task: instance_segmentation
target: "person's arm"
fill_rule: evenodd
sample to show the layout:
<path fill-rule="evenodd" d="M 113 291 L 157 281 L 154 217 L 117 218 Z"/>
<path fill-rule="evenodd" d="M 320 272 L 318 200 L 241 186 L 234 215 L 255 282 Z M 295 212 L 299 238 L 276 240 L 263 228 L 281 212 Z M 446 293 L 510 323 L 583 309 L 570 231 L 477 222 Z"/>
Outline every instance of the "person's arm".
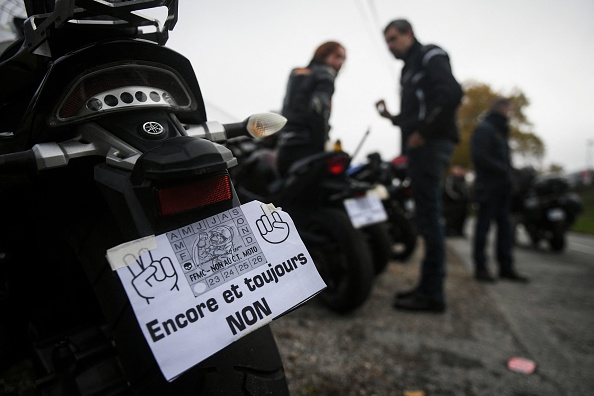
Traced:
<path fill-rule="evenodd" d="M 315 144 L 324 146 L 326 138 L 330 129 L 329 121 L 331 110 L 331 101 L 334 91 L 334 75 L 327 71 L 325 71 L 316 78 L 314 89 L 312 93 L 309 105 L 309 122 L 310 126 L 314 132 L 314 136 L 320 138 L 320 140 L 313 143 Z"/>
<path fill-rule="evenodd" d="M 456 109 L 460 104 L 463 93 L 460 85 L 453 76 L 447 54 L 442 50 L 437 48 L 428 52 L 429 59 L 424 60 L 424 68 L 428 81 L 429 89 L 425 92 L 426 98 L 426 110 L 424 119 L 420 121 L 418 130 L 423 137 L 437 130 L 442 126 L 443 117 L 449 117 Z M 435 55 L 429 56 L 433 50 Z"/>

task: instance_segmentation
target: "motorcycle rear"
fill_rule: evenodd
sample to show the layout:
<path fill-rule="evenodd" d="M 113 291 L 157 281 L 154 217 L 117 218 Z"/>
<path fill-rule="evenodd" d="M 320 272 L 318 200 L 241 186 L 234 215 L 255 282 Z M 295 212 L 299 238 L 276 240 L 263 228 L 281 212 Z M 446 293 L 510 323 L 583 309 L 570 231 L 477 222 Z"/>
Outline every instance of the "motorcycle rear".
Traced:
<path fill-rule="evenodd" d="M 141 237 L 163 233 L 240 205 L 227 169 L 237 164 L 231 152 L 219 143 L 244 133 L 269 134 L 283 126 L 283 120 L 265 114 L 230 126 L 207 120 L 200 88 L 188 59 L 163 46 L 177 18 L 177 0 L 111 1 L 80 0 L 27 3 L 30 18 L 25 25 L 25 39 L 1 55 L 0 64 L 4 95 L 0 104 L 0 206 L 2 225 L 0 232 L 0 305 L 4 314 L 0 320 L 0 371 L 30 363 L 31 378 L 20 385 L 41 395 L 154 394 L 288 394 L 281 358 L 269 327 L 262 327 L 198 364 L 169 383 L 164 378 L 144 338 L 122 286 L 105 257 L 107 249 Z M 134 14 L 140 9 L 165 6 L 168 16 L 164 28 L 145 34 L 141 28 L 155 26 L 155 21 Z"/>
<path fill-rule="evenodd" d="M 566 245 L 566 233 L 583 209 L 580 197 L 569 190 L 569 183 L 565 178 L 558 176 L 538 176 L 529 169 L 517 170 L 517 174 L 522 186 L 515 193 L 513 197 L 513 206 L 512 210 L 514 223 L 522 225 L 526 231 L 533 246 L 538 246 L 542 240 L 546 241 L 552 251 L 559 252 L 564 250 Z"/>
<path fill-rule="evenodd" d="M 377 194 L 380 198 L 388 216 L 387 226 L 391 241 L 391 259 L 404 262 L 415 252 L 418 236 L 414 220 L 414 205 L 412 199 L 412 193 L 409 180 L 406 173 L 406 157 L 398 157 L 392 162 L 383 161 L 379 153 L 370 153 L 367 162 L 350 168 L 348 172 L 349 176 L 355 179 L 373 184 Z"/>
<path fill-rule="evenodd" d="M 233 141 L 229 146 L 234 152 L 243 154 L 247 157 L 232 174 L 239 196 L 247 200 L 253 199 L 271 201 L 291 213 L 322 277 L 328 286 L 318 297 L 323 304 L 335 312 L 344 313 L 350 312 L 359 307 L 366 301 L 372 288 L 375 272 L 380 273 L 389 260 L 388 254 L 389 244 L 387 233 L 380 223 L 366 227 L 365 232 L 355 229 L 343 205 L 344 200 L 364 196 L 371 186 L 348 179 L 344 173 L 351 159 L 346 153 L 334 151 L 312 155 L 294 163 L 285 177 L 281 177 L 276 170 L 276 151 L 268 147 L 249 146 L 243 141 Z M 252 152 L 243 152 L 248 147 Z"/>

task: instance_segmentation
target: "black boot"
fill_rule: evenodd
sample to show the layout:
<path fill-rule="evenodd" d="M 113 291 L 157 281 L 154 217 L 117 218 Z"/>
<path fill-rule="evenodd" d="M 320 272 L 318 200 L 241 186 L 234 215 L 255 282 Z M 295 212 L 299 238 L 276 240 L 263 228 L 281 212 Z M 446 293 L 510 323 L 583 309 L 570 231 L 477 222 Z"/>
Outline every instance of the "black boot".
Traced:
<path fill-rule="evenodd" d="M 514 270 L 507 270 L 509 271 L 501 272 L 499 276 L 501 278 L 500 279 L 517 282 L 522 283 L 527 283 L 529 282 L 529 278 L 525 276 L 519 274 Z"/>
<path fill-rule="evenodd" d="M 494 283 L 496 280 L 485 267 L 484 269 L 479 269 L 475 271 L 475 279 L 480 282 L 489 283 Z"/>

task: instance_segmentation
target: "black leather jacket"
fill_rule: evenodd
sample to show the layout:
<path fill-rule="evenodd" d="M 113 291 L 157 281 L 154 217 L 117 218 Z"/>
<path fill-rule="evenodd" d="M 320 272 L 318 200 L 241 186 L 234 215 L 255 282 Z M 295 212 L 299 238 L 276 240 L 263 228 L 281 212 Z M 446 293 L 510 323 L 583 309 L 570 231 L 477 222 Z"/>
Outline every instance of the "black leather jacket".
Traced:
<path fill-rule="evenodd" d="M 508 142 L 509 134 L 508 118 L 496 113 L 489 113 L 476 127 L 471 139 L 471 155 L 476 175 L 474 185 L 474 199 L 479 202 L 486 200 L 493 195 L 501 195 L 510 194 L 512 190 L 512 176 L 513 172 L 512 167 L 510 149 Z"/>
<path fill-rule="evenodd" d="M 290 75 L 282 110 L 282 114 L 288 120 L 279 137 L 279 147 L 311 145 L 314 151 L 323 151 L 330 130 L 329 121 L 331 105 L 331 99 L 334 92 L 334 84 L 336 73 L 330 66 L 313 63 L 306 68 L 299 68 L 293 69 Z"/>
<path fill-rule="evenodd" d="M 456 122 L 456 111 L 461 102 L 463 92 L 461 87 L 452 74 L 448 55 L 444 50 L 434 45 L 423 45 L 416 40 L 404 58 L 405 63 L 401 75 L 401 113 L 392 119 L 393 124 L 400 127 L 402 132 L 403 142 L 415 131 L 419 131 L 424 139 L 442 138 L 458 142 L 459 134 Z"/>

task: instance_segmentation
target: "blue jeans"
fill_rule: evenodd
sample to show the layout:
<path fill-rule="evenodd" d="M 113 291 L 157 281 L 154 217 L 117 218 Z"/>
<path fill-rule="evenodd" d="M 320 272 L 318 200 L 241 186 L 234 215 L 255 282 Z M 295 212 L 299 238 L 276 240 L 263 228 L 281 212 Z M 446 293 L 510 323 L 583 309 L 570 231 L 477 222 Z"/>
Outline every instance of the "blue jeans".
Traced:
<path fill-rule="evenodd" d="M 484 201 L 478 202 L 478 210 L 473 245 L 473 255 L 475 270 L 483 270 L 487 268 L 487 260 L 485 251 L 488 233 L 492 220 L 497 224 L 496 244 L 496 258 L 499 265 L 499 273 L 508 273 L 512 270 L 513 264 L 512 248 L 513 240 L 510 218 L 511 198 L 509 194 L 505 194 L 497 195 L 495 194 L 490 196 Z"/>
<path fill-rule="evenodd" d="M 418 285 L 418 292 L 427 297 L 440 301 L 445 301 L 444 286 L 444 280 L 446 275 L 445 260 L 445 240 L 443 226 L 441 220 L 441 199 L 442 195 L 441 184 L 442 178 L 451 158 L 454 147 L 453 141 L 443 139 L 432 139 L 426 141 L 424 145 L 412 149 L 408 149 L 407 153 L 413 198 L 415 202 L 415 212 L 418 229 L 424 241 L 425 247 L 425 253 L 421 267 L 421 278 Z"/>

